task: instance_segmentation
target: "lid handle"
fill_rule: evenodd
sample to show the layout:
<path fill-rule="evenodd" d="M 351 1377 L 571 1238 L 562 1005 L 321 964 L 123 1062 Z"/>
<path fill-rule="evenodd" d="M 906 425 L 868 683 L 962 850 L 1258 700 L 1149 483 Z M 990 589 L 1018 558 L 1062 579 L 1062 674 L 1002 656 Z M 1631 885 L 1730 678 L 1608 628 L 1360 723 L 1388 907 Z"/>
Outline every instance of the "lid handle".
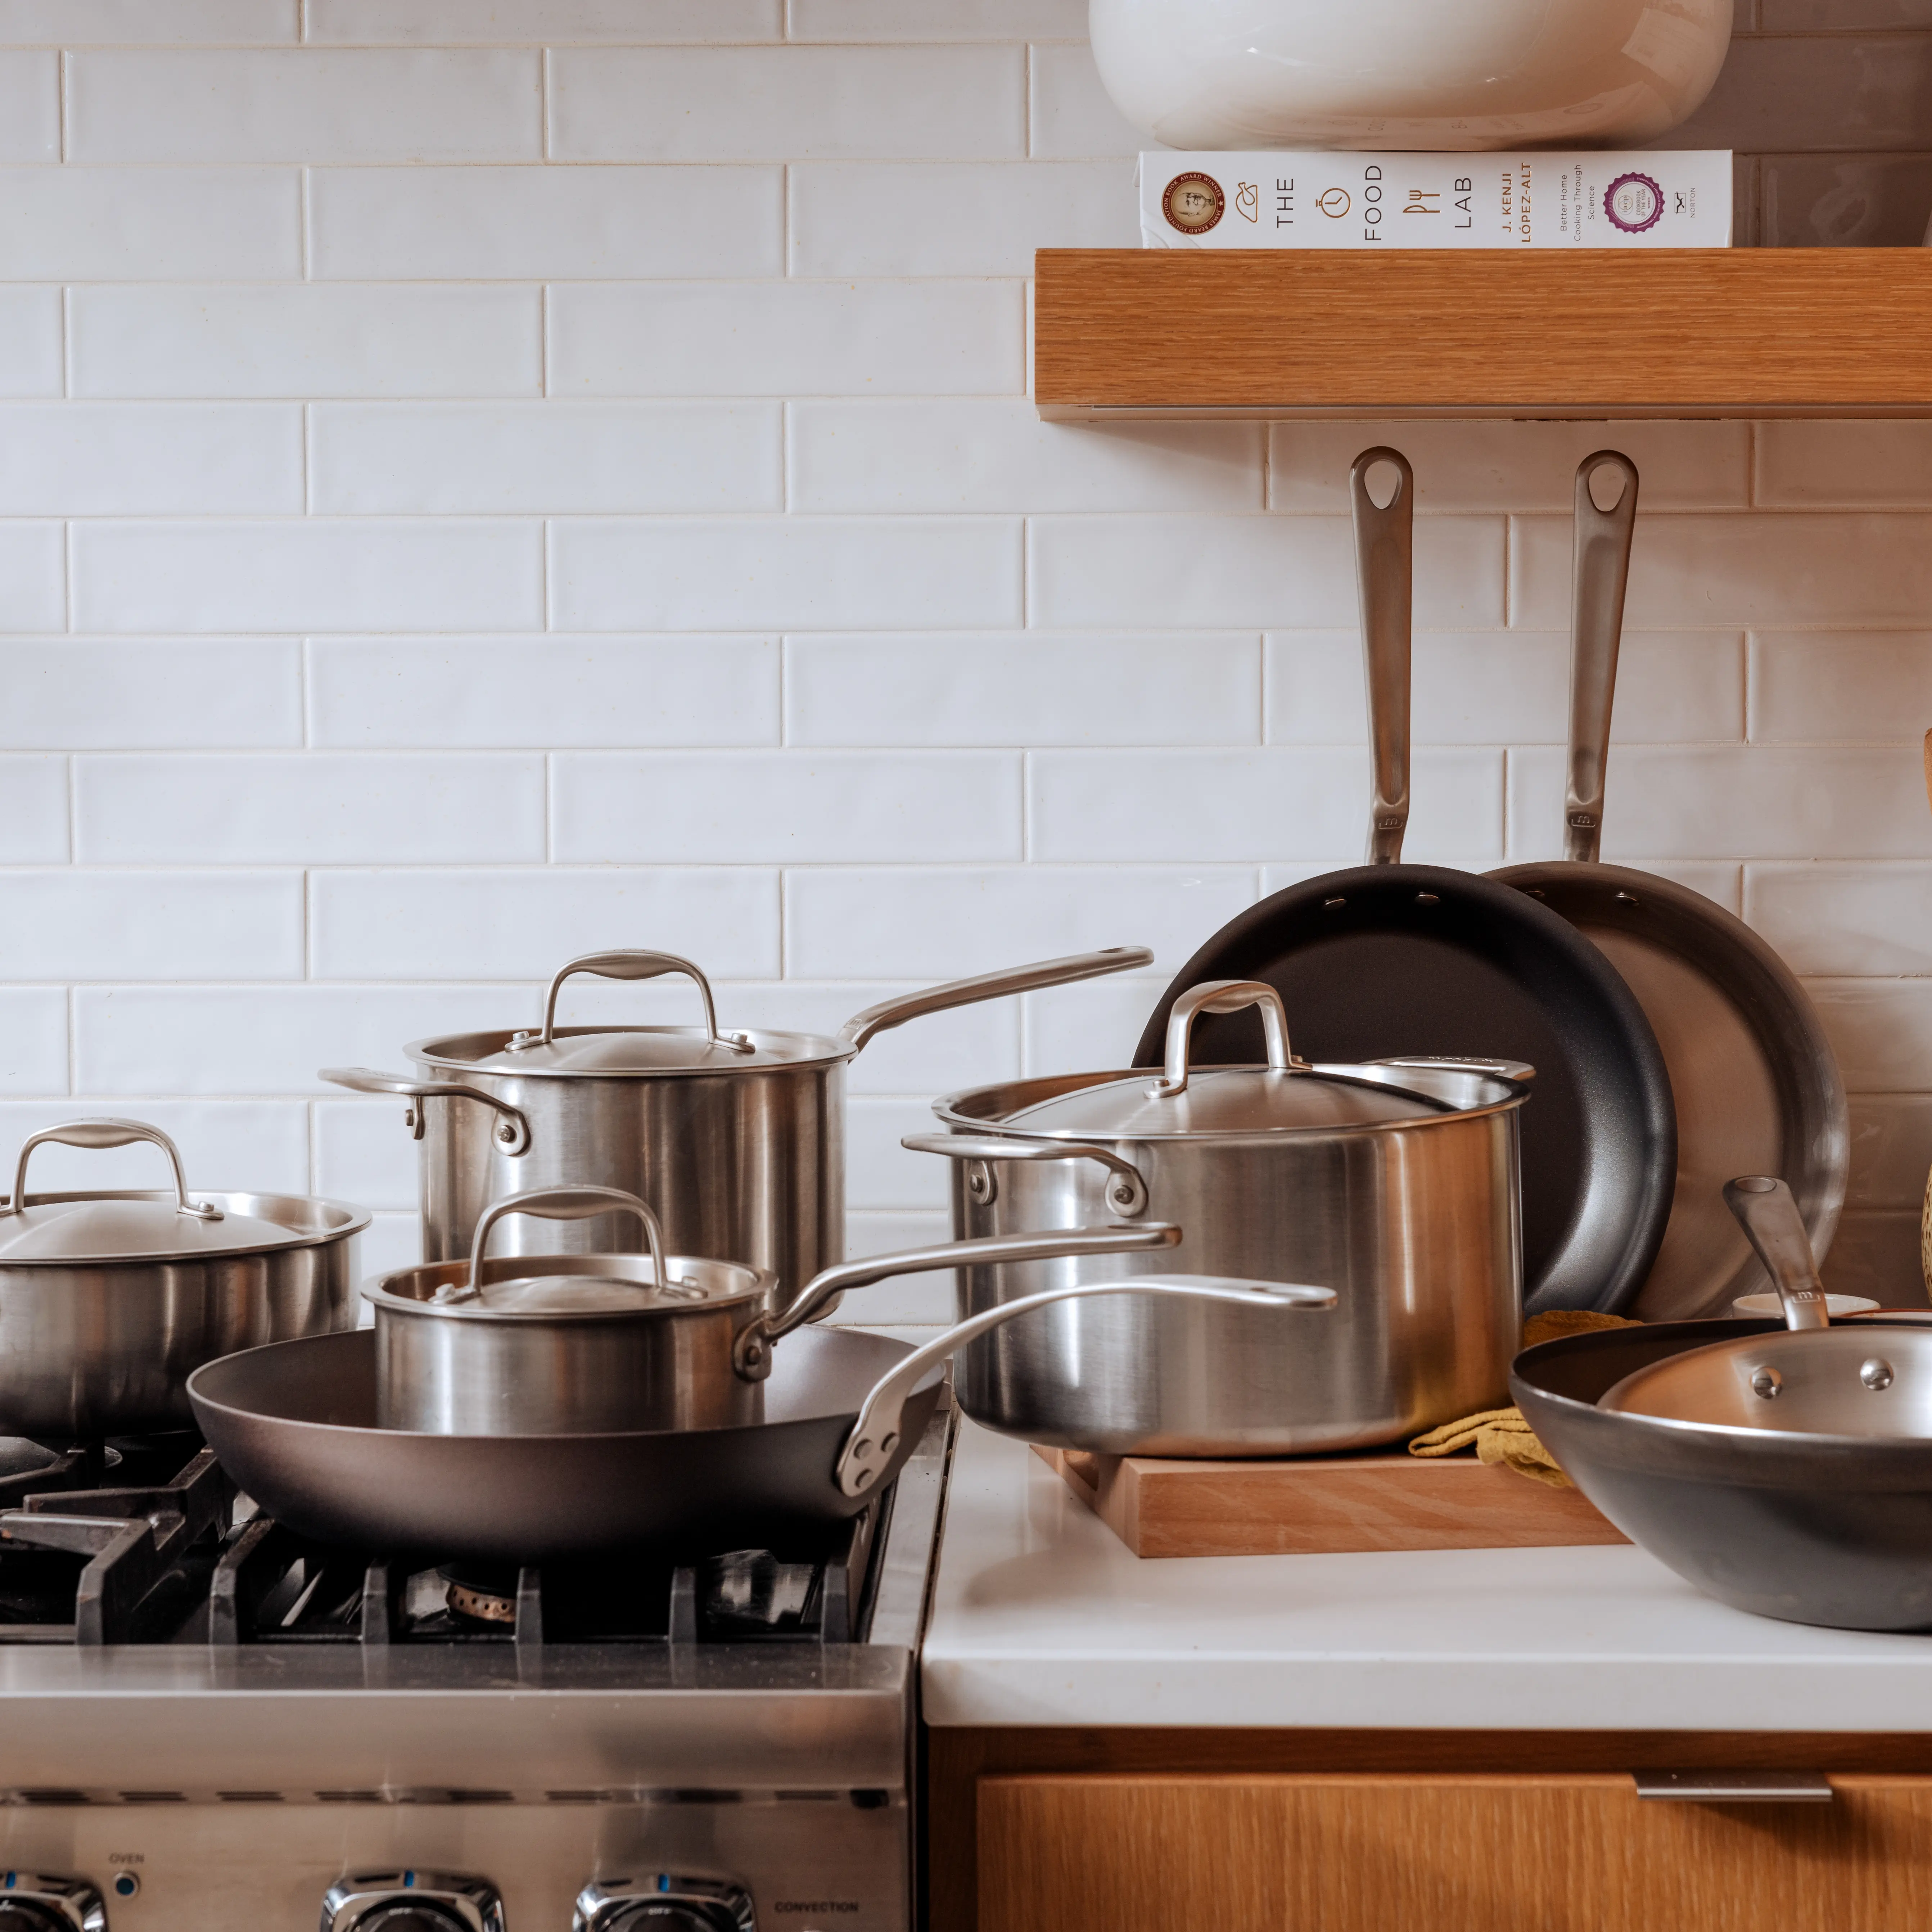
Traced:
<path fill-rule="evenodd" d="M 1638 490 L 1638 472 L 1628 456 L 1606 448 L 1585 457 L 1577 471 L 1575 482 L 1572 650 L 1570 695 L 1570 731 L 1565 802 L 1566 859 L 1574 862 L 1598 861 L 1612 706 Z M 1617 503 L 1609 512 L 1598 509 L 1591 488 L 1596 472 L 1607 470 L 1622 476 L 1624 488 Z"/>
<path fill-rule="evenodd" d="M 548 991 L 541 1034 L 519 1032 L 506 1043 L 506 1051 L 520 1052 L 550 1046 L 554 1039 L 556 1008 L 560 989 L 568 978 L 581 974 L 621 980 L 644 980 L 671 973 L 688 976 L 698 986 L 703 1003 L 707 1046 L 742 1054 L 754 1053 L 756 1044 L 740 1034 L 720 1035 L 716 1022 L 714 1000 L 708 980 L 696 964 L 675 955 L 641 950 L 621 950 L 582 956 L 566 963 L 553 977 Z"/>
<path fill-rule="evenodd" d="M 176 1213 L 208 1222 L 223 1220 L 222 1211 L 208 1202 L 195 1203 L 188 1199 L 182 1160 L 174 1142 L 160 1129 L 146 1124 L 120 1118 L 99 1118 L 58 1124 L 30 1134 L 20 1148 L 10 1201 L 0 1209 L 0 1216 L 24 1213 L 26 1204 L 26 1178 L 29 1157 L 35 1147 L 50 1141 L 86 1148 L 105 1148 L 140 1142 L 152 1143 L 165 1150 L 173 1170 Z M 88 1198 L 101 1198 L 99 1192 Z"/>
<path fill-rule="evenodd" d="M 1412 628 L 1413 472 L 1402 454 L 1386 446 L 1366 450 L 1354 460 L 1350 474 L 1371 755 L 1371 822 L 1366 857 L 1371 864 L 1399 862 L 1409 812 Z M 1376 504 L 1367 484 L 1370 470 L 1384 463 L 1396 469 L 1397 488 L 1386 506 Z"/>
<path fill-rule="evenodd" d="M 1789 1186 L 1782 1179 L 1766 1176 L 1746 1176 L 1726 1183 L 1724 1198 L 1770 1276 L 1778 1293 L 1788 1328 L 1796 1330 L 1828 1327 L 1828 1304 L 1802 1214 Z"/>
<path fill-rule="evenodd" d="M 661 1227 L 653 1210 L 640 1197 L 622 1190 L 592 1184 L 532 1190 L 505 1198 L 491 1205 L 479 1218 L 473 1236 L 469 1278 L 462 1286 L 448 1285 L 438 1289 L 431 1300 L 443 1304 L 472 1299 L 480 1294 L 484 1252 L 490 1233 L 502 1218 L 518 1213 L 554 1220 L 581 1220 L 616 1211 L 633 1212 L 643 1223 L 652 1266 L 652 1288 L 661 1295 L 669 1293 L 673 1286 L 667 1274 Z"/>
<path fill-rule="evenodd" d="M 1284 1008 L 1277 989 L 1266 982 L 1228 980 L 1203 982 L 1178 996 L 1170 1010 L 1166 1030 L 1164 1075 L 1147 1086 L 1150 1098 L 1174 1098 L 1186 1091 L 1192 1027 L 1200 1013 L 1226 1013 L 1255 1006 L 1261 1010 L 1270 1071 L 1286 1074 L 1307 1070 L 1307 1063 L 1296 1059 L 1291 1052 Z"/>

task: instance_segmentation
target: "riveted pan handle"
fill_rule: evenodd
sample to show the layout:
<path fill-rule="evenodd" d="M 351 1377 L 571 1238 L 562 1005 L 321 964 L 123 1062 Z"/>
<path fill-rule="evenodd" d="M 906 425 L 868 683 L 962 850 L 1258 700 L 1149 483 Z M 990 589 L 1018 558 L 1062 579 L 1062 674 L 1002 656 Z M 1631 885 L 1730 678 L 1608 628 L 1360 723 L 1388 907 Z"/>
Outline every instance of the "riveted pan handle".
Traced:
<path fill-rule="evenodd" d="M 841 1030 L 841 1037 L 857 1051 L 878 1034 L 924 1016 L 958 1006 L 1144 967 L 1151 964 L 1154 955 L 1144 947 L 1117 947 L 1085 954 L 1066 956 L 940 985 L 874 1005 L 854 1016 Z"/>
<path fill-rule="evenodd" d="M 1372 808 L 1366 860 L 1372 864 L 1399 862 L 1409 812 L 1409 788 L 1414 478 L 1408 460 L 1394 448 L 1377 446 L 1357 457 L 1350 472 L 1371 753 Z M 1369 489 L 1368 473 L 1381 463 L 1391 465 L 1398 472 L 1397 487 L 1387 506 L 1376 505 Z"/>
<path fill-rule="evenodd" d="M 528 1150 L 532 1139 L 529 1118 L 513 1104 L 488 1092 L 458 1082 L 422 1080 L 368 1068 L 326 1068 L 319 1070 L 318 1078 L 333 1084 L 365 1094 L 396 1095 L 420 1100 L 432 1098 L 472 1101 L 493 1108 L 500 1117 L 494 1135 L 500 1151 L 518 1157 Z M 406 1111 L 404 1119 L 416 1140 L 422 1139 L 425 1130 L 424 1111 L 419 1105 Z"/>
<path fill-rule="evenodd" d="M 988 1163 L 1001 1159 L 1034 1162 L 1089 1159 L 1110 1171 L 1105 1196 L 1108 1210 L 1130 1218 L 1143 1212 L 1148 1205 L 1147 1186 L 1136 1166 L 1108 1148 L 1084 1143 L 1010 1138 L 995 1135 L 935 1134 L 903 1136 L 901 1144 L 909 1150 L 933 1154 L 968 1162 L 966 1183 L 969 1196 L 977 1205 L 989 1205 L 997 1198 L 998 1184 Z"/>
<path fill-rule="evenodd" d="M 188 1197 L 182 1162 L 176 1145 L 164 1132 L 152 1125 L 125 1119 L 104 1117 L 57 1124 L 31 1134 L 22 1144 L 19 1154 L 11 1197 L 0 1209 L 0 1216 L 23 1213 L 26 1204 L 26 1181 L 28 1160 L 35 1147 L 50 1142 L 87 1148 L 105 1148 L 141 1142 L 156 1144 L 165 1152 L 172 1168 L 177 1214 L 210 1222 L 224 1219 L 223 1212 L 212 1204 L 191 1202 Z"/>
<path fill-rule="evenodd" d="M 1570 730 L 1565 801 L 1566 860 L 1594 863 L 1599 858 L 1612 713 L 1639 482 L 1636 468 L 1627 455 L 1604 449 L 1585 458 L 1576 475 L 1575 488 L 1572 650 L 1570 695 Z M 1612 510 L 1598 509 L 1592 490 L 1592 480 L 1600 470 L 1614 470 L 1623 480 L 1622 494 Z"/>
<path fill-rule="evenodd" d="M 1828 1303 L 1801 1214 L 1789 1186 L 1779 1178 L 1748 1175 L 1726 1183 L 1723 1196 L 1769 1274 L 1778 1294 L 1788 1328 L 1796 1330 L 1828 1327 Z"/>
<path fill-rule="evenodd" d="M 708 980 L 696 964 L 676 956 L 642 950 L 621 950 L 582 956 L 566 963 L 553 977 L 548 991 L 540 1033 L 518 1032 L 506 1042 L 506 1051 L 521 1052 L 551 1045 L 554 1039 L 556 1008 L 561 988 L 569 977 L 582 974 L 622 980 L 643 980 L 669 974 L 684 974 L 696 982 L 703 1003 L 707 1045 L 742 1054 L 756 1052 L 755 1043 L 739 1034 L 721 1035 L 717 1025 L 714 1000 Z"/>
<path fill-rule="evenodd" d="M 654 1291 L 663 1296 L 673 1288 L 667 1272 L 661 1226 L 652 1209 L 637 1195 L 603 1185 L 587 1184 L 532 1190 L 502 1198 L 490 1206 L 478 1220 L 473 1236 L 468 1280 L 460 1286 L 450 1284 L 438 1289 L 431 1299 L 444 1304 L 472 1299 L 480 1292 L 484 1252 L 490 1233 L 505 1216 L 520 1214 L 555 1220 L 580 1220 L 620 1211 L 632 1213 L 642 1223 L 651 1259 Z"/>
<path fill-rule="evenodd" d="M 1200 1013 L 1226 1013 L 1254 1006 L 1261 1009 L 1269 1070 L 1282 1074 L 1306 1070 L 1307 1063 L 1297 1060 L 1290 1049 L 1285 1011 L 1278 990 L 1265 982 L 1216 980 L 1200 983 L 1178 996 L 1170 1010 L 1165 1042 L 1165 1063 L 1162 1076 L 1148 1084 L 1149 1096 L 1167 1100 L 1184 1094 L 1188 1084 L 1192 1028 Z"/>

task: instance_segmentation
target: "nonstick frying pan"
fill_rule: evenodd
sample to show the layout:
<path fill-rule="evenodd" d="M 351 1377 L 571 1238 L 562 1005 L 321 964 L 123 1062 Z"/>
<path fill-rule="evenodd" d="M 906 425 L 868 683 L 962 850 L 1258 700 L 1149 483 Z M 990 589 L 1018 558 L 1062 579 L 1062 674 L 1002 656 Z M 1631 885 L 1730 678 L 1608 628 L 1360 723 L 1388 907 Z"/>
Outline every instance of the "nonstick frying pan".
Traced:
<path fill-rule="evenodd" d="M 1739 1173 L 1778 1175 L 1796 1196 L 1815 1253 L 1822 1258 L 1834 1234 L 1846 1189 L 1850 1135 L 1846 1099 L 1837 1064 L 1810 1001 L 1776 952 L 1741 921 L 1695 891 L 1648 873 L 1599 863 L 1606 768 L 1638 477 L 1628 458 L 1608 449 L 1586 457 L 1576 476 L 1573 637 L 1564 860 L 1502 868 L 1490 878 L 1532 896 L 1568 921 L 1609 958 L 1642 1007 L 1663 1053 L 1676 1110 L 1678 1173 L 1666 1232 L 1634 1311 L 1648 1320 L 1686 1318 L 1725 1311 L 1736 1296 L 1762 1288 L 1765 1274 L 1723 1203 L 1722 1184 Z M 1621 475 L 1624 488 L 1612 509 L 1597 507 L 1591 479 L 1604 470 Z"/>
<path fill-rule="evenodd" d="M 1364 1061 L 1406 1052 L 1512 1059 L 1537 1070 L 1532 1099 L 1521 1113 L 1526 1310 L 1627 1308 L 1648 1274 L 1670 1211 L 1676 1152 L 1674 1111 L 1664 1059 L 1642 1010 L 1606 958 L 1563 919 L 1527 896 L 1474 874 L 1399 862 L 1408 814 L 1412 472 L 1399 452 L 1376 448 L 1358 458 L 1352 471 L 1371 736 L 1373 803 L 1368 864 L 1309 880 L 1264 900 L 1217 932 L 1184 966 L 1161 998 L 1136 1051 L 1136 1065 L 1160 1065 L 1169 1010 L 1180 993 L 1208 980 L 1262 980 L 1274 986 L 1297 1018 L 1296 1047 L 1316 1061 Z M 1264 1057 L 1258 1022 L 1252 1011 L 1203 1022 L 1193 1036 L 1196 1064 L 1258 1063 Z M 1392 464 L 1400 480 L 1387 506 L 1375 504 L 1366 477 L 1378 463 Z"/>

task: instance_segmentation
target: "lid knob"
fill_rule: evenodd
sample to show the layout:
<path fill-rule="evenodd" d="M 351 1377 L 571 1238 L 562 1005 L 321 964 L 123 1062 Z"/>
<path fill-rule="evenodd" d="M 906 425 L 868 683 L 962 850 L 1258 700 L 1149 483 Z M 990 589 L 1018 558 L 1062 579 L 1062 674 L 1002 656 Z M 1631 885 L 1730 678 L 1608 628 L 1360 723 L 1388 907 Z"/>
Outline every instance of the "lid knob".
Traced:
<path fill-rule="evenodd" d="M 1186 1091 L 1192 1028 L 1197 1016 L 1202 1013 L 1227 1013 L 1254 1006 L 1261 1009 L 1269 1071 L 1285 1074 L 1306 1071 L 1308 1064 L 1294 1058 L 1290 1048 L 1284 1008 L 1278 991 L 1266 982 L 1228 980 L 1205 982 L 1188 989 L 1175 999 L 1168 1016 L 1165 1045 L 1165 1065 L 1162 1076 L 1148 1084 L 1149 1097 L 1171 1100 Z"/>

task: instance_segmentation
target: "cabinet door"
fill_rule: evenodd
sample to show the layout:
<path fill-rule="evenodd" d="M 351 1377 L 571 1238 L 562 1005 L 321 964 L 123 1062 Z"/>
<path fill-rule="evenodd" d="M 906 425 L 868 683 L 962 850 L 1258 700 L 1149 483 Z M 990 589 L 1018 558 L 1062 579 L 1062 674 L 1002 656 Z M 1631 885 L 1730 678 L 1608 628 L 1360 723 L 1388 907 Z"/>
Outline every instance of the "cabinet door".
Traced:
<path fill-rule="evenodd" d="M 1712 1804 L 1640 1799 L 1629 1777 L 1599 1776 L 986 1776 L 978 1784 L 979 1932 L 1900 1932 L 1932 1924 L 1932 1778 L 1834 1776 L 1833 1802 Z"/>

